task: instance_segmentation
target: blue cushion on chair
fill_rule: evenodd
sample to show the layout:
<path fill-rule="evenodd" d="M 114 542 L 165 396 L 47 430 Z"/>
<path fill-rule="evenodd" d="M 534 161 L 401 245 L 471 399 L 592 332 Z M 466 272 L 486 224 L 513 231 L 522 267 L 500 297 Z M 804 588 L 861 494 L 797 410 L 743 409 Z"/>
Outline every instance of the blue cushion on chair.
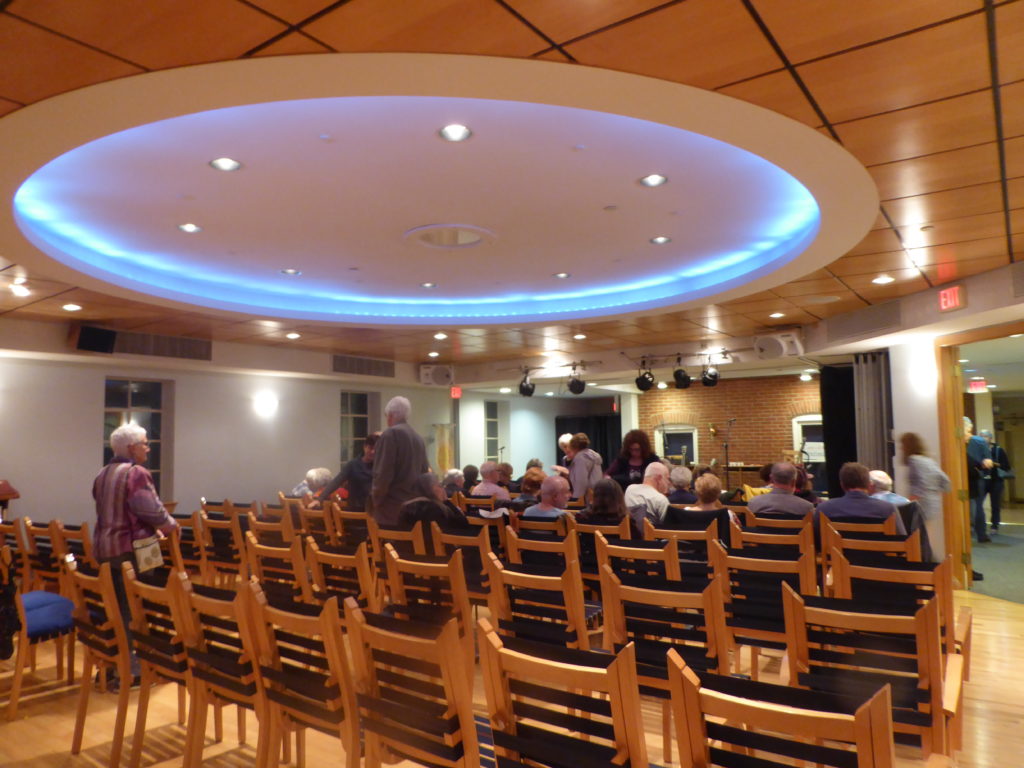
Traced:
<path fill-rule="evenodd" d="M 28 638 L 33 639 L 55 636 L 70 631 L 73 625 L 72 618 L 73 602 L 63 596 L 40 590 L 25 593 L 22 597 L 26 620 Z"/>

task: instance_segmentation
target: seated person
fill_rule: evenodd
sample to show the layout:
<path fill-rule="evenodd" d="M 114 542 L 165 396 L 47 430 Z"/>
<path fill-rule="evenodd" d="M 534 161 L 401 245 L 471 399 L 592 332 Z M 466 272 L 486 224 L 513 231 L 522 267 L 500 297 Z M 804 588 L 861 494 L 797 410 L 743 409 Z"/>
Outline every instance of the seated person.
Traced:
<path fill-rule="evenodd" d="M 685 516 L 687 512 L 713 512 L 726 509 L 721 502 L 722 487 L 720 478 L 712 472 L 707 472 L 698 477 L 694 485 L 696 493 L 696 503 L 685 507 L 679 517 Z M 718 521 L 719 536 L 724 540 L 727 535 L 728 525 L 724 516 L 719 514 Z M 739 524 L 738 520 L 733 510 L 728 509 L 728 519 Z"/>
<path fill-rule="evenodd" d="M 669 469 L 659 460 L 646 466 L 642 483 L 627 486 L 625 493 L 625 502 L 630 511 L 639 513 L 633 519 L 645 517 L 651 520 L 657 526 L 663 522 L 670 503 L 666 495 L 669 489 Z"/>
<path fill-rule="evenodd" d="M 536 467 L 528 470 L 521 479 L 520 483 L 521 491 L 516 501 L 521 503 L 526 502 L 525 506 L 529 506 L 540 501 L 540 491 L 542 483 L 547 476 L 544 472 L 542 468 Z"/>
<path fill-rule="evenodd" d="M 669 495 L 668 498 L 670 504 L 681 505 L 691 504 L 697 502 L 697 497 L 690 489 L 692 478 L 692 473 L 690 469 L 684 466 L 676 466 L 671 469 L 669 477 L 670 482 L 674 489 Z"/>
<path fill-rule="evenodd" d="M 509 491 L 499 485 L 500 476 L 498 462 L 490 461 L 486 461 L 480 467 L 481 482 L 474 486 L 469 493 L 473 496 L 492 496 L 497 499 L 504 500 L 510 499 L 510 495 Z"/>
<path fill-rule="evenodd" d="M 797 466 L 798 473 L 796 483 L 796 490 L 794 495 L 815 505 L 821 500 L 813 488 L 813 480 L 814 476 L 808 472 L 804 466 Z"/>
<path fill-rule="evenodd" d="M 543 462 L 538 458 L 532 458 L 527 462 L 524 475 L 519 477 L 515 482 L 516 485 L 520 487 L 520 491 L 522 491 L 522 483 L 526 472 L 533 468 L 539 468 L 543 473 Z M 543 476 L 547 476 L 545 472 Z"/>
<path fill-rule="evenodd" d="M 288 495 L 294 497 L 303 497 L 309 494 L 316 494 L 330 482 L 332 474 L 329 469 L 321 467 L 322 468 L 312 468 L 307 471 L 305 479 L 294 487 Z"/>
<path fill-rule="evenodd" d="M 893 483 L 892 479 L 887 473 L 882 470 L 870 470 L 869 475 L 871 486 L 871 497 L 881 499 L 898 506 L 908 504 L 910 500 L 906 497 L 892 491 Z"/>
<path fill-rule="evenodd" d="M 464 473 L 460 470 L 456 468 L 448 470 L 445 474 L 442 485 L 446 494 L 447 498 L 451 498 L 455 493 L 462 492 L 464 488 L 465 478 Z"/>
<path fill-rule="evenodd" d="M 603 478 L 594 485 L 592 500 L 589 506 L 576 514 L 576 521 L 583 524 L 592 525 L 618 525 L 623 518 L 629 516 L 629 510 L 625 502 L 624 493 L 619 483 L 609 478 Z M 634 519 L 630 516 L 630 526 L 632 538 L 641 540 L 642 534 Z"/>
<path fill-rule="evenodd" d="M 767 494 L 755 495 L 748 503 L 748 508 L 756 514 L 763 513 L 782 514 L 803 517 L 814 508 L 814 504 L 795 495 L 799 474 L 797 467 L 790 462 L 780 462 L 772 465 L 769 477 L 772 490 Z"/>
<path fill-rule="evenodd" d="M 566 514 L 565 507 L 570 497 L 570 489 L 568 481 L 560 475 L 546 477 L 543 481 L 540 488 L 540 502 L 525 509 L 522 517 L 554 519 Z"/>
<path fill-rule="evenodd" d="M 897 534 L 903 535 L 907 533 L 902 518 L 898 513 L 896 506 L 889 502 L 869 496 L 870 482 L 869 470 L 862 463 L 848 462 L 840 468 L 839 475 L 840 485 L 844 492 L 843 496 L 825 501 L 818 505 L 816 515 L 846 519 L 860 518 L 865 522 L 880 522 L 895 514 Z"/>
<path fill-rule="evenodd" d="M 513 479 L 514 467 L 509 463 L 503 462 L 498 464 L 498 477 L 499 475 L 498 485 L 504 488 L 511 493 L 519 493 L 519 484 Z"/>
<path fill-rule="evenodd" d="M 418 521 L 424 522 L 425 532 L 428 537 L 430 522 L 436 522 L 444 529 L 459 529 L 471 527 L 462 511 L 448 500 L 437 476 L 430 472 L 421 474 L 417 480 L 415 486 L 418 495 L 402 504 L 399 516 L 399 525 L 410 528 Z"/>
<path fill-rule="evenodd" d="M 475 465 L 465 465 L 462 470 L 464 477 L 464 492 L 468 492 L 468 489 L 472 489 L 479 481 L 479 468 Z"/>

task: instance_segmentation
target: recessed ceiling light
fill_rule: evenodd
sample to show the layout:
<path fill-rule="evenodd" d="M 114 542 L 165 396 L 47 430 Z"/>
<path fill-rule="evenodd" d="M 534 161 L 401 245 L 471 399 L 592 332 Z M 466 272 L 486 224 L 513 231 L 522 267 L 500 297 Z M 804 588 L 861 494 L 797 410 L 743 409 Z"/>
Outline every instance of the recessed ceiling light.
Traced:
<path fill-rule="evenodd" d="M 799 378 L 801 381 L 808 382 L 812 380 L 812 378 L 811 374 L 805 372 L 800 375 Z"/>
<path fill-rule="evenodd" d="M 769 315 L 770 318 L 777 319 L 781 318 L 785 316 L 784 313 L 778 312 L 774 312 Z"/>
<path fill-rule="evenodd" d="M 972 376 L 971 379 L 974 380 L 984 380 L 984 376 Z"/>
<path fill-rule="evenodd" d="M 79 311 L 83 308 L 80 305 L 72 303 L 67 303 L 62 306 L 63 311 L 74 312 Z"/>
<path fill-rule="evenodd" d="M 508 394 L 512 391 L 510 387 L 501 387 L 498 391 L 503 394 Z"/>
<path fill-rule="evenodd" d="M 436 287 L 436 283 L 430 282 L 423 282 L 425 283 L 421 283 L 421 287 L 425 289 L 431 289 Z"/>
<path fill-rule="evenodd" d="M 576 333 L 578 334 L 574 334 L 573 338 L 576 340 L 584 340 L 587 338 L 586 334 L 582 333 Z"/>
<path fill-rule="evenodd" d="M 200 226 L 190 222 L 189 222 L 178 225 L 178 229 L 186 233 L 199 233 L 202 229 Z"/>
<path fill-rule="evenodd" d="M 889 275 L 881 275 L 871 280 L 873 284 L 883 285 L 891 283 L 895 281 L 895 278 Z"/>
<path fill-rule="evenodd" d="M 987 384 L 986 387 L 989 388 L 995 388 L 998 386 L 995 384 Z"/>
<path fill-rule="evenodd" d="M 25 297 L 29 296 L 31 292 L 28 288 L 21 284 L 12 284 L 10 287 L 11 292 L 16 296 L 21 297 Z"/>
<path fill-rule="evenodd" d="M 23 276 L 20 276 L 13 278 L 12 283 L 16 285 L 20 285 L 24 284 L 27 280 L 27 278 Z"/>
<path fill-rule="evenodd" d="M 467 126 L 460 124 L 449 124 L 440 129 L 439 134 L 444 140 L 451 142 L 461 142 L 471 138 L 472 132 Z"/>
<path fill-rule="evenodd" d="M 295 268 L 286 268 L 280 270 L 281 273 L 288 276 L 298 276 L 302 274 L 302 272 Z"/>
<path fill-rule="evenodd" d="M 209 165 L 217 170 L 229 172 L 240 169 L 242 165 L 239 161 L 226 157 L 221 157 L 210 161 Z"/>
<path fill-rule="evenodd" d="M 286 338 L 291 340 L 295 340 L 301 338 L 301 334 L 300 334 L 296 332 L 290 332 L 286 334 Z"/>
<path fill-rule="evenodd" d="M 817 369 L 804 369 L 803 372 L 806 373 L 813 374 L 818 372 Z"/>
<path fill-rule="evenodd" d="M 667 389 L 668 385 L 667 382 L 663 381 L 659 381 L 657 384 L 657 388 L 663 390 L 663 389 Z"/>
<path fill-rule="evenodd" d="M 969 359 L 958 359 L 958 363 L 966 363 L 970 362 Z"/>
<path fill-rule="evenodd" d="M 554 396 L 554 392 L 550 391 L 546 392 L 545 391 L 545 396 L 551 397 Z"/>
<path fill-rule="evenodd" d="M 1009 338 L 1019 338 L 1023 336 L 1024 336 L 1024 334 L 1019 333 L 1017 334 L 1011 334 Z"/>
<path fill-rule="evenodd" d="M 434 340 L 444 340 L 448 338 L 447 334 L 443 332 L 438 332 L 433 335 Z"/>
<path fill-rule="evenodd" d="M 650 174 L 639 179 L 640 184 L 646 187 L 657 187 L 665 184 L 669 180 L 666 176 L 659 174 Z"/>
<path fill-rule="evenodd" d="M 563 272 L 553 273 L 553 277 L 560 279 L 566 279 L 570 277 L 572 273 Z"/>
<path fill-rule="evenodd" d="M 658 245 L 666 244 L 671 242 L 671 238 L 667 236 L 655 236 L 650 239 L 650 243 Z"/>
<path fill-rule="evenodd" d="M 428 357 L 432 358 L 436 358 L 438 357 L 440 353 L 436 351 L 432 351 L 428 352 Z"/>
<path fill-rule="evenodd" d="M 920 227 L 920 231 L 923 232 L 931 231 L 935 228 L 934 225 L 925 225 Z"/>
<path fill-rule="evenodd" d="M 963 372 L 970 373 L 976 372 L 978 370 L 976 369 L 964 369 Z"/>

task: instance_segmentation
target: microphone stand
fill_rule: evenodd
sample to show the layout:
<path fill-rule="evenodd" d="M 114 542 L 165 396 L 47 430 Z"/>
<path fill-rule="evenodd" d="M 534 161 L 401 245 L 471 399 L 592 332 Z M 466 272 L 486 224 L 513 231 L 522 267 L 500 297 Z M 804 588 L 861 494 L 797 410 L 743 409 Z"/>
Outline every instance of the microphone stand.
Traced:
<path fill-rule="evenodd" d="M 726 467 L 725 471 L 726 489 L 727 490 L 731 487 L 730 480 L 730 471 L 729 444 L 732 426 L 736 419 L 734 418 L 727 419 L 727 429 L 724 444 L 723 443 Z"/>

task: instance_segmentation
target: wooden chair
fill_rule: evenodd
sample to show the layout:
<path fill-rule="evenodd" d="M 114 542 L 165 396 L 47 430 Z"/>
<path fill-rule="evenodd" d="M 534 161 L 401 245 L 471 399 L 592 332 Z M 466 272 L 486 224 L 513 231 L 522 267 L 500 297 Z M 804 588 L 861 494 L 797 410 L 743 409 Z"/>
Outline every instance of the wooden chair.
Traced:
<path fill-rule="evenodd" d="M 359 726 L 355 694 L 342 636 L 342 622 L 337 598 L 329 598 L 322 606 L 276 600 L 271 603 L 255 581 L 246 586 L 251 592 L 249 603 L 253 620 L 251 638 L 256 646 L 249 649 L 250 656 L 259 659 L 258 673 L 266 696 L 269 731 L 267 757 L 267 765 L 271 768 L 278 766 L 278 743 L 288 743 L 289 733 L 296 732 L 296 764 L 301 768 L 305 765 L 304 729 L 310 727 L 338 738 L 345 753 L 345 765 L 349 768 L 358 768 L 360 761 Z"/>
<path fill-rule="evenodd" d="M 14 610 L 19 626 L 13 637 L 14 669 L 6 712 L 7 720 L 15 720 L 20 702 L 26 665 L 35 670 L 35 649 L 42 642 L 54 639 L 56 647 L 56 676 L 58 681 L 64 680 L 64 643 L 67 642 L 67 684 L 73 683 L 74 665 L 74 644 L 72 615 L 73 603 L 67 597 L 45 591 L 35 591 L 19 592 L 15 580 L 17 576 L 16 557 L 7 544 L 0 546 L 0 608 L 6 611 Z M 9 657 L 12 650 L 9 646 L 3 657 Z"/>
<path fill-rule="evenodd" d="M 202 764 L 209 707 L 214 706 L 215 741 L 223 740 L 222 710 L 224 705 L 237 705 L 238 743 L 244 743 L 246 738 L 245 710 L 253 710 L 260 725 L 258 737 L 256 766 L 266 766 L 270 747 L 267 703 L 250 650 L 254 646 L 247 590 L 228 590 L 191 582 L 184 573 L 173 571 L 167 587 L 180 598 L 172 605 L 176 627 L 182 636 L 190 675 L 190 707 L 184 766 L 194 768 Z"/>
<path fill-rule="evenodd" d="M 80 754 L 89 699 L 93 684 L 93 669 L 97 668 L 104 688 L 109 670 L 117 671 L 118 693 L 109 764 L 115 767 L 119 765 L 123 742 L 132 678 L 129 641 L 119 608 L 119 602 L 114 588 L 110 563 L 102 563 L 97 571 L 91 571 L 81 563 L 76 568 L 66 567 L 66 583 L 71 593 L 74 606 L 72 617 L 78 640 L 84 647 L 84 660 L 71 751 L 73 755 Z"/>
<path fill-rule="evenodd" d="M 298 517 L 303 537 L 311 537 L 320 544 L 325 544 L 329 546 L 337 546 L 340 542 L 335 522 L 335 517 L 332 503 L 327 502 L 322 509 L 314 509 L 302 504 L 298 505 Z"/>
<path fill-rule="evenodd" d="M 772 559 L 748 557 L 728 552 L 717 541 L 712 543 L 710 552 L 716 576 L 721 581 L 726 608 L 726 635 L 729 646 L 733 652 L 734 672 L 740 672 L 740 660 L 739 647 L 745 645 L 751 648 L 751 677 L 756 680 L 758 676 L 758 656 L 761 649 L 781 650 L 785 648 L 786 632 L 780 587 L 788 583 L 802 594 L 817 595 L 814 557 L 805 553 L 796 557 Z"/>
<path fill-rule="evenodd" d="M 896 521 L 897 517 L 893 515 L 881 521 L 875 522 L 869 519 L 839 516 L 835 517 L 829 517 L 822 515 L 819 520 L 819 525 L 828 522 L 835 531 L 842 532 L 873 533 L 892 535 L 897 535 Z"/>
<path fill-rule="evenodd" d="M 598 566 L 602 569 L 606 564 L 614 572 L 632 579 L 667 579 L 675 581 L 682 580 L 677 540 L 671 538 L 660 541 L 633 541 L 629 540 L 609 542 L 602 533 L 598 532 L 595 536 Z M 605 581 L 602 574 L 602 589 Z"/>
<path fill-rule="evenodd" d="M 831 596 L 843 599 L 852 599 L 880 606 L 917 605 L 932 598 L 938 602 L 940 625 L 946 653 L 959 653 L 963 654 L 964 680 L 970 680 L 972 624 L 972 609 L 968 606 L 961 606 L 958 613 L 954 613 L 951 560 L 949 556 L 941 563 L 906 562 L 890 558 L 876 564 L 851 563 L 841 551 L 833 549 L 831 559 L 833 579 Z"/>
<path fill-rule="evenodd" d="M 330 506 L 333 526 L 340 544 L 350 547 L 354 547 L 361 543 L 370 539 L 369 526 L 369 520 L 372 519 L 368 512 L 360 511 L 345 510 L 342 505 L 337 502 L 331 502 Z"/>
<path fill-rule="evenodd" d="M 486 564 L 491 550 L 489 530 L 485 528 L 475 528 L 471 530 L 444 530 L 436 521 L 431 523 L 431 536 L 433 544 L 433 554 L 437 557 L 449 559 L 457 549 L 462 552 L 462 560 L 467 592 L 471 603 L 475 605 L 486 604 L 489 593 L 489 584 Z"/>
<path fill-rule="evenodd" d="M 133 768 L 139 767 L 145 734 L 151 688 L 155 684 L 170 682 L 178 685 L 178 723 L 184 725 L 186 721 L 185 697 L 189 683 L 188 665 L 182 633 L 175 623 L 174 603 L 178 598 L 174 588 L 176 573 L 162 572 L 168 579 L 161 585 L 140 581 L 130 563 L 123 563 L 122 570 L 125 590 L 131 613 L 130 639 L 140 666 L 140 686 L 132 747 L 129 764 Z"/>
<path fill-rule="evenodd" d="M 287 508 L 282 506 L 261 503 L 259 516 L 253 513 L 247 513 L 248 527 L 247 533 L 253 533 L 258 542 L 274 546 L 289 546 L 292 541 L 299 537 L 292 516 Z"/>
<path fill-rule="evenodd" d="M 800 553 L 808 553 L 815 559 L 815 549 L 813 525 L 807 522 L 800 527 L 780 527 L 744 528 L 731 521 L 730 526 L 730 549 L 735 550 L 751 550 L 751 556 L 758 557 L 762 553 L 770 553 L 776 549 L 781 553 L 789 552 L 794 556 Z"/>
<path fill-rule="evenodd" d="M 821 529 L 822 553 L 830 553 L 833 547 L 844 552 L 850 552 L 849 557 L 857 557 L 859 552 L 880 554 L 912 562 L 920 562 L 922 554 L 920 536 L 920 529 L 908 535 L 889 534 L 836 529 L 830 522 L 823 522 Z"/>
<path fill-rule="evenodd" d="M 834 696 L 707 673 L 696 674 L 674 649 L 667 653 L 668 682 L 682 768 L 712 766 L 751 766 L 814 765 L 833 768 L 891 768 L 895 764 L 892 726 L 888 714 L 890 703 L 889 688 L 883 687 L 861 696 Z"/>
<path fill-rule="evenodd" d="M 510 524 L 508 516 L 502 515 L 496 518 L 488 518 L 474 515 L 468 510 L 466 519 L 469 524 L 487 530 L 492 552 L 501 557 L 505 556 L 507 533 Z"/>
<path fill-rule="evenodd" d="M 566 564 L 579 559 L 578 546 L 576 537 L 547 532 L 535 533 L 527 529 L 520 534 L 512 527 L 506 533 L 506 553 L 508 562 L 518 564 L 540 565 L 558 568 L 563 571 Z"/>
<path fill-rule="evenodd" d="M 53 520 L 50 524 L 51 529 L 50 536 L 57 559 L 62 562 L 69 556 L 94 568 L 98 567 L 98 563 L 94 557 L 88 523 L 84 522 L 76 525 L 68 524 L 60 520 Z"/>
<path fill-rule="evenodd" d="M 589 587 L 594 595 L 599 595 L 601 581 L 595 536 L 598 532 L 610 539 L 619 540 L 629 540 L 632 535 L 628 516 L 615 525 L 590 524 L 578 522 L 572 515 L 564 515 L 569 531 L 569 535 L 576 537 L 578 541 L 580 568 L 585 585 Z"/>
<path fill-rule="evenodd" d="M 640 693 L 662 700 L 663 761 L 671 763 L 671 729 L 666 651 L 673 649 L 698 670 L 726 673 L 730 664 L 724 624 L 724 607 L 720 584 L 716 578 L 697 587 L 662 578 L 641 578 L 625 583 L 607 562 L 602 567 L 605 626 L 604 648 L 615 653 L 630 642 L 634 644 Z"/>
<path fill-rule="evenodd" d="M 510 528 L 517 533 L 525 531 L 547 533 L 563 537 L 567 535 L 567 528 L 569 515 L 561 515 L 556 518 L 524 517 L 516 515 L 510 518 L 509 523 Z"/>
<path fill-rule="evenodd" d="M 202 577 L 203 569 L 203 538 L 201 532 L 201 511 L 196 511 L 189 515 L 181 514 L 172 515 L 179 527 L 169 536 L 159 541 L 166 561 L 170 563 L 172 567 L 185 572 L 192 577 Z"/>
<path fill-rule="evenodd" d="M 441 624 L 427 624 L 364 611 L 350 598 L 345 601 L 345 617 L 353 660 L 353 678 L 357 693 L 357 707 L 365 736 L 367 768 L 377 768 L 384 762 L 394 762 L 399 758 L 434 767 L 476 768 L 481 764 L 472 701 L 473 679 L 467 676 L 467 665 L 463 663 L 465 650 L 457 620 L 453 617 Z M 469 647 L 473 647 L 473 636 L 470 632 Z M 471 654 L 468 669 L 473 670 Z"/>
<path fill-rule="evenodd" d="M 947 654 L 944 665 L 939 632 L 939 605 L 934 599 L 908 609 L 892 608 L 874 613 L 875 607 L 858 601 L 801 596 L 786 584 L 783 588 L 787 637 L 787 654 L 791 684 L 819 691 L 865 694 L 888 684 L 892 691 L 891 713 L 894 732 L 919 738 L 925 759 L 935 752 L 951 756 L 961 743 L 960 716 L 962 705 L 962 657 L 957 654 Z"/>
<path fill-rule="evenodd" d="M 489 557 L 489 574 L 491 588 L 488 606 L 496 629 L 505 635 L 586 650 L 591 649 L 583 600 L 583 587 L 577 562 L 570 562 L 563 570 L 532 566 L 502 563 L 493 553 Z"/>
<path fill-rule="evenodd" d="M 201 572 L 204 583 L 212 586 L 219 585 L 229 586 L 246 578 L 246 561 L 243 536 L 239 518 L 229 510 L 227 514 L 222 516 L 215 512 L 208 512 L 204 509 L 200 514 L 199 527 L 202 542 L 201 557 Z"/>
<path fill-rule="evenodd" d="M 679 549 L 682 575 L 700 578 L 707 578 L 711 572 L 709 564 L 709 544 L 718 539 L 719 525 L 716 519 L 698 522 L 692 529 L 673 527 L 657 527 L 649 520 L 645 518 L 643 526 L 644 541 L 675 540 Z"/>
<path fill-rule="evenodd" d="M 62 592 L 62 569 L 53 544 L 53 529 L 49 522 L 42 524 L 33 523 L 29 517 L 21 517 L 16 520 L 16 524 L 20 529 L 21 540 L 29 570 L 30 578 L 27 590 L 41 590 L 57 593 Z"/>
<path fill-rule="evenodd" d="M 748 528 L 775 528 L 801 530 L 807 523 L 813 523 L 814 514 L 813 509 L 802 517 L 780 513 L 762 512 L 760 515 L 746 507 L 736 508 L 742 510 L 741 514 L 744 521 L 744 526 Z"/>
<path fill-rule="evenodd" d="M 497 766 L 627 766 L 639 768 L 648 764 L 636 675 L 636 665 L 632 643 L 616 654 L 584 651 L 531 642 L 498 634 L 485 618 L 478 622 L 481 667 Z"/>
<path fill-rule="evenodd" d="M 313 598 L 305 561 L 301 539 L 293 537 L 287 546 L 274 546 L 258 543 L 255 532 L 251 530 L 246 532 L 246 550 L 249 574 L 259 582 L 265 593 L 285 596 L 290 599 L 312 602 Z"/>
<path fill-rule="evenodd" d="M 307 539 L 306 561 L 311 574 L 314 600 L 322 603 L 334 596 L 341 602 L 350 597 L 356 599 L 358 605 L 372 612 L 380 612 L 382 594 L 377 582 L 377 577 L 369 556 L 367 542 L 362 542 L 354 549 L 332 548 L 318 544 L 310 535 Z"/>
<path fill-rule="evenodd" d="M 470 516 L 480 516 L 480 510 L 491 512 L 502 506 L 502 502 L 497 500 L 495 496 L 475 496 L 466 494 L 462 494 L 459 505 L 463 512 Z"/>
<path fill-rule="evenodd" d="M 12 579 L 19 591 L 23 592 L 28 590 L 30 582 L 30 570 L 27 555 L 22 536 L 20 518 L 14 518 L 8 521 L 0 521 L 0 547 L 5 546 L 9 547 L 11 558 L 10 566 Z"/>
<path fill-rule="evenodd" d="M 388 527 L 382 527 L 373 518 L 369 518 L 367 522 L 371 546 L 371 555 L 373 559 L 379 581 L 383 585 L 387 585 L 387 575 L 386 556 L 384 548 L 384 543 L 392 543 L 399 555 L 427 556 L 427 546 L 422 522 L 418 521 L 410 528 Z"/>

